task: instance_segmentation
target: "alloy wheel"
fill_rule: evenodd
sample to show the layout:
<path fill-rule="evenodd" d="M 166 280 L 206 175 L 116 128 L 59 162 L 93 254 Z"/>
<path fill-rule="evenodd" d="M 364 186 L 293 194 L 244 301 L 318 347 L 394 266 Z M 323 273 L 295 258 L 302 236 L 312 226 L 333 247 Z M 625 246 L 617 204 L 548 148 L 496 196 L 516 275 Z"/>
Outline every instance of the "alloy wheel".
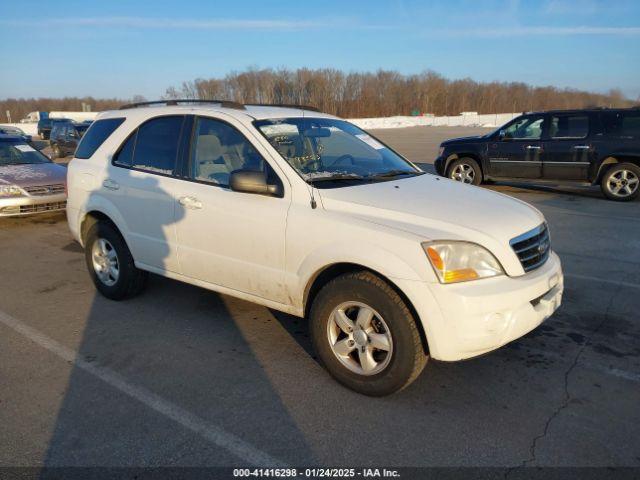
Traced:
<path fill-rule="evenodd" d="M 464 183 L 468 184 L 472 184 L 475 178 L 475 171 L 471 165 L 462 163 L 458 165 L 452 170 L 451 175 L 451 179 Z"/>
<path fill-rule="evenodd" d="M 607 182 L 607 186 L 610 192 L 615 196 L 623 198 L 627 197 L 635 193 L 639 186 L 640 180 L 636 174 L 629 170 L 619 170 L 610 176 Z"/>
<path fill-rule="evenodd" d="M 368 305 L 358 302 L 346 302 L 337 306 L 331 313 L 327 326 L 327 336 L 332 352 L 341 363 L 354 373 L 365 376 L 374 375 L 383 371 L 389 364 L 392 357 L 393 349 L 392 337 L 389 329 L 381 315 Z"/>
<path fill-rule="evenodd" d="M 93 268 L 97 276 L 102 283 L 107 286 L 113 286 L 118 280 L 120 273 L 120 265 L 116 250 L 108 240 L 99 237 L 94 243 L 92 249 L 92 260 Z"/>

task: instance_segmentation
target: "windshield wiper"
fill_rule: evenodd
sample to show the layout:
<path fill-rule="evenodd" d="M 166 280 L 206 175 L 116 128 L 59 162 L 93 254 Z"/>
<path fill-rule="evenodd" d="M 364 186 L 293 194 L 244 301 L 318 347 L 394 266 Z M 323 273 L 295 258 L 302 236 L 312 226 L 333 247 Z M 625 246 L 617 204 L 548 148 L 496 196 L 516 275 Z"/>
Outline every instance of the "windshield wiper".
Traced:
<path fill-rule="evenodd" d="M 334 174 L 332 175 L 306 178 L 306 181 L 313 184 L 314 183 L 328 181 L 345 181 L 349 180 L 354 181 L 364 180 L 369 177 L 364 177 L 359 175 L 353 174 Z"/>
<path fill-rule="evenodd" d="M 399 170 L 390 170 L 382 173 L 369 176 L 368 178 L 378 179 L 379 178 L 391 178 L 402 175 L 415 175 L 415 176 L 423 174 L 424 172 L 415 171 Z"/>

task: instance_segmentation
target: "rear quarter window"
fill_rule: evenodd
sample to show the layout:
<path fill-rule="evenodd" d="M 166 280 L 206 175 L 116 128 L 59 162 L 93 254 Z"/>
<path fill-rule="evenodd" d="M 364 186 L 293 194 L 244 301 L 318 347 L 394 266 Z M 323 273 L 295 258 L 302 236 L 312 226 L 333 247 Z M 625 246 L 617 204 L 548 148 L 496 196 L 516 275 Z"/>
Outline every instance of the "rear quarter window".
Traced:
<path fill-rule="evenodd" d="M 83 136 L 77 148 L 75 155 L 76 158 L 87 159 L 91 157 L 94 153 L 104 142 L 125 120 L 125 118 L 108 118 L 110 119 L 98 120 L 92 123 L 92 124 Z"/>

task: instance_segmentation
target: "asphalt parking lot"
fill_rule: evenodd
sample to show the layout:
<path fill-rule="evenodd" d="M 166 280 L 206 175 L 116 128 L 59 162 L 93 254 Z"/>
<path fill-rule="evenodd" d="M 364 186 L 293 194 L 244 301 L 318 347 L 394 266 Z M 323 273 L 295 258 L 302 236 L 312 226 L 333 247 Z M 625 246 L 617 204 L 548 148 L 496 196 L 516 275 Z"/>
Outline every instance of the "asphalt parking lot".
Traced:
<path fill-rule="evenodd" d="M 363 466 L 640 466 L 640 202 L 616 203 L 604 200 L 597 188 L 500 184 L 487 187 L 531 203 L 544 213 L 550 225 L 553 247 L 562 259 L 566 276 L 563 306 L 533 333 L 489 355 L 459 363 L 431 362 L 415 383 L 397 395 L 375 399 L 356 394 L 335 383 L 313 358 L 304 320 L 171 280 L 153 277 L 146 292 L 138 298 L 116 304 L 96 294 L 87 274 L 82 251 L 69 235 L 63 214 L 0 221 L 0 466 L 218 466 L 262 464 Z M 476 133 L 483 129 L 420 127 L 373 132 L 417 163 L 431 162 L 442 139 Z"/>

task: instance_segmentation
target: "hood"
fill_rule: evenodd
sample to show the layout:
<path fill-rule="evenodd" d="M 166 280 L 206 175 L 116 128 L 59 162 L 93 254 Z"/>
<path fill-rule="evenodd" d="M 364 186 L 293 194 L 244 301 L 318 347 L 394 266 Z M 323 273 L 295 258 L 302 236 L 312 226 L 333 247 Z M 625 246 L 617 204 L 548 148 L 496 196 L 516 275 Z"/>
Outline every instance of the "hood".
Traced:
<path fill-rule="evenodd" d="M 441 145 L 459 144 L 476 143 L 485 137 L 481 135 L 477 135 L 475 136 L 471 136 L 449 139 L 441 143 Z"/>
<path fill-rule="evenodd" d="M 512 265 L 511 273 L 515 275 L 523 273 L 509 245 L 510 240 L 544 223 L 544 218 L 539 211 L 526 203 L 499 193 L 428 174 L 419 176 L 391 181 L 340 188 L 319 190 L 323 206 L 326 210 L 356 217 L 365 221 L 415 234 L 423 241 L 434 240 L 464 240 L 480 244 L 487 248 L 502 261 L 504 266 Z"/>
<path fill-rule="evenodd" d="M 53 163 L 44 163 L 40 164 L 10 165 L 0 165 L 0 184 L 8 184 L 15 185 L 22 187 L 42 185 L 61 184 L 66 183 L 66 177 L 67 169 L 60 165 Z"/>

